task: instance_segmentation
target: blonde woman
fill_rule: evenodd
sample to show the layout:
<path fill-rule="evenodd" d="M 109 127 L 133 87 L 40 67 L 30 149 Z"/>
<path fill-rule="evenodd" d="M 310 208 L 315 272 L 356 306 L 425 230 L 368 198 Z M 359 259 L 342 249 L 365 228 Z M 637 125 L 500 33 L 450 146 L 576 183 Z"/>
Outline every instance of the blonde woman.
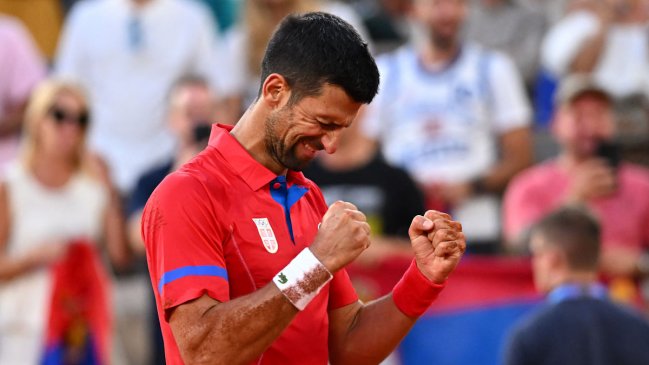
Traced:
<path fill-rule="evenodd" d="M 0 186 L 0 364 L 36 364 L 42 361 L 47 347 L 58 343 L 46 343 L 46 332 L 51 319 L 52 296 L 58 293 L 54 283 L 54 268 L 70 254 L 72 241 L 92 247 L 96 241 L 104 244 L 114 265 L 124 265 L 126 261 L 125 235 L 117 197 L 110 183 L 105 169 L 99 159 L 88 154 L 85 148 L 85 137 L 90 124 L 88 105 L 84 93 L 76 85 L 56 80 L 48 80 L 37 86 L 26 108 L 21 156 L 9 169 Z M 86 259 L 81 262 L 72 262 L 72 270 L 80 270 L 77 278 L 71 281 L 89 280 L 87 272 L 81 271 L 88 263 Z M 104 335 L 95 346 L 105 353 L 96 363 L 106 363 L 108 343 Z"/>

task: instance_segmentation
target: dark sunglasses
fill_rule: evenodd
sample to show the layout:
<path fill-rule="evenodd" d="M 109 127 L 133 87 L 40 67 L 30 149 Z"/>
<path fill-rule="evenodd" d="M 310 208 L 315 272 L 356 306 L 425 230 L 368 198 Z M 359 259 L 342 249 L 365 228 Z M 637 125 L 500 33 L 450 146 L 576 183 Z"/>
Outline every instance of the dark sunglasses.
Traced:
<path fill-rule="evenodd" d="M 87 112 L 83 112 L 77 115 L 70 113 L 59 107 L 55 106 L 50 109 L 49 114 L 53 119 L 57 125 L 61 125 L 65 123 L 74 123 L 78 125 L 83 128 L 85 128 L 89 121 L 89 117 Z"/>

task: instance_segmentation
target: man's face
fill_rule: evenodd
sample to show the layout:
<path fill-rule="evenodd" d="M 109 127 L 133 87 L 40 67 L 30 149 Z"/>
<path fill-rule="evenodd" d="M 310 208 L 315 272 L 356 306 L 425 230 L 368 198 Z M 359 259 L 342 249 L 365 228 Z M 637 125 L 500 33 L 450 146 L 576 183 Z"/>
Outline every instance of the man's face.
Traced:
<path fill-rule="evenodd" d="M 551 272 L 553 268 L 553 263 L 555 259 L 556 249 L 552 249 L 541 234 L 537 233 L 533 233 L 530 238 L 530 250 L 532 258 L 532 267 L 535 286 L 538 291 L 542 293 L 547 293 L 552 289 L 551 284 Z"/>
<path fill-rule="evenodd" d="M 443 49 L 448 49 L 456 45 L 459 40 L 460 32 L 467 12 L 465 0 L 415 0 L 414 7 L 414 15 L 416 20 L 424 27 L 431 42 L 437 47 Z"/>
<path fill-rule="evenodd" d="M 553 127 L 556 138 L 566 152 L 580 159 L 592 157 L 595 154 L 598 144 L 603 141 L 608 141 L 612 139 L 614 135 L 614 118 L 610 107 L 610 103 L 604 96 L 594 93 L 585 93 L 559 109 L 555 118 Z"/>
<path fill-rule="evenodd" d="M 193 138 L 193 131 L 199 125 L 209 125 L 215 121 L 216 101 L 214 94 L 205 86 L 201 85 L 185 85 L 176 90 L 172 97 L 169 116 L 171 128 L 181 141 L 190 142 Z"/>
<path fill-rule="evenodd" d="M 328 153 L 334 153 L 337 147 L 339 136 L 342 130 L 350 125 L 358 112 L 361 104 L 350 98 L 342 88 L 326 84 L 322 88 L 322 92 L 317 96 L 306 96 L 293 105 L 286 105 L 273 112 L 266 118 L 265 129 L 265 144 L 268 152 L 274 161 L 289 169 L 299 171 L 305 167 L 316 155 L 317 151 L 324 150 Z"/>

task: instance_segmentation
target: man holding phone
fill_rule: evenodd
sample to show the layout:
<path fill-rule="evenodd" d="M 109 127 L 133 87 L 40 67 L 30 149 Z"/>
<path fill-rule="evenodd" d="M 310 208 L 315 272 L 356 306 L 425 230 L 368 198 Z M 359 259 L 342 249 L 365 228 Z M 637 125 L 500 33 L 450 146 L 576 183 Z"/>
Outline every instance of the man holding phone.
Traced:
<path fill-rule="evenodd" d="M 646 253 L 649 243 L 649 170 L 626 162 L 620 162 L 613 143 L 616 133 L 616 123 L 613 111 L 611 95 L 593 79 L 587 76 L 575 74 L 567 77 L 561 82 L 557 94 L 557 111 L 553 120 L 552 131 L 561 149 L 558 157 L 535 166 L 519 174 L 508 187 L 504 200 L 504 233 L 508 246 L 514 250 L 523 248 L 529 227 L 549 212 L 564 205 L 584 205 L 591 209 L 601 221 L 603 245 L 601 268 L 603 272 L 612 277 L 634 278 L 649 273 Z"/>

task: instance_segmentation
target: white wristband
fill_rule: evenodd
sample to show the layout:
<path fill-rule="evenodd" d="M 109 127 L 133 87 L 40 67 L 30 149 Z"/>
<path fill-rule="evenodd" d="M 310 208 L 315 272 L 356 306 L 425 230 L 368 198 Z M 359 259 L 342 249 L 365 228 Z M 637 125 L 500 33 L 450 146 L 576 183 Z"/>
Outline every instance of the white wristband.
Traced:
<path fill-rule="evenodd" d="M 273 282 L 292 304 L 299 310 L 303 310 L 308 304 L 333 277 L 331 273 L 326 268 L 313 254 L 308 248 L 305 248 L 281 271 L 273 278 Z"/>

